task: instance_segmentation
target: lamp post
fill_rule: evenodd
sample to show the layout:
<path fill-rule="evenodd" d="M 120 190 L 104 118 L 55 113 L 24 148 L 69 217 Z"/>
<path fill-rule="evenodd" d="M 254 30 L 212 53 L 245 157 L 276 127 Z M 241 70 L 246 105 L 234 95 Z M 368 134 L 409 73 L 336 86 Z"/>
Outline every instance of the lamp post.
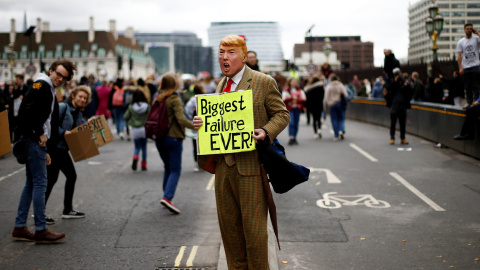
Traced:
<path fill-rule="evenodd" d="M 7 56 L 9 61 L 10 67 L 11 80 L 13 83 L 13 75 L 14 63 L 15 55 L 14 48 L 14 44 L 12 41 L 10 44 L 9 42 Z"/>
<path fill-rule="evenodd" d="M 437 44 L 437 40 L 440 35 L 443 28 L 444 21 L 443 17 L 439 14 L 439 10 L 438 6 L 435 2 L 435 0 L 432 0 L 432 5 L 428 8 L 429 16 L 425 21 L 426 29 L 427 33 L 429 36 L 433 41 L 433 45 L 431 48 L 433 52 L 433 61 L 437 63 L 438 59 L 437 51 L 439 48 Z"/>
<path fill-rule="evenodd" d="M 310 58 L 310 63 L 309 61 L 310 65 L 313 61 L 312 60 L 312 43 L 313 39 L 311 31 L 315 25 L 312 25 L 307 31 L 305 35 L 309 35 L 309 37 L 307 37 L 307 38 L 309 42 L 309 48 Z"/>
<path fill-rule="evenodd" d="M 330 43 L 331 42 L 329 38 L 327 36 L 324 41 L 324 46 L 323 46 L 325 57 L 326 55 L 326 63 L 329 63 L 329 55 L 332 51 L 332 47 Z"/>

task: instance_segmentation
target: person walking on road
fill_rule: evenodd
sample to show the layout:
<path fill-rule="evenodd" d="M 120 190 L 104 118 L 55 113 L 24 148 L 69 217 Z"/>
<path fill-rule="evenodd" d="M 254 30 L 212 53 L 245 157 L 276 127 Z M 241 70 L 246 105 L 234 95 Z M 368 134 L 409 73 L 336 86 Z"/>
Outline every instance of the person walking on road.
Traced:
<path fill-rule="evenodd" d="M 142 153 L 141 170 L 146 172 L 147 168 L 147 140 L 145 132 L 145 127 L 150 109 L 149 103 L 144 94 L 142 90 L 136 90 L 133 94 L 132 103 L 128 107 L 124 115 L 124 119 L 132 128 L 132 134 L 134 142 L 134 153 L 131 167 L 133 171 L 137 171 L 140 150 Z"/>
<path fill-rule="evenodd" d="M 64 200 L 64 207 L 62 217 L 64 219 L 76 219 L 85 217 L 84 213 L 73 209 L 73 198 L 77 176 L 74 164 L 69 154 L 69 149 L 64 136 L 70 134 L 72 129 L 86 122 L 83 118 L 82 112 L 91 100 L 91 87 L 84 85 L 76 87 L 71 93 L 70 97 L 67 101 L 59 104 L 59 127 L 57 141 L 49 145 L 49 151 L 51 158 L 51 163 L 47 168 L 48 184 L 45 199 L 45 204 L 47 204 L 49 198 L 52 190 L 58 179 L 60 170 L 66 176 Z M 47 224 L 54 224 L 55 220 L 51 217 L 46 217 Z"/>
<path fill-rule="evenodd" d="M 96 115 L 104 115 L 107 120 L 111 117 L 111 113 L 108 109 L 108 103 L 110 94 L 112 90 L 112 89 L 108 86 L 106 81 L 102 81 L 102 84 L 96 88 L 96 89 L 98 96 L 98 108 L 96 112 Z"/>
<path fill-rule="evenodd" d="M 330 77 L 330 82 L 326 89 L 324 101 L 324 105 L 325 111 L 330 113 L 330 115 L 333 131 L 334 129 L 334 142 L 340 139 L 343 140 L 345 135 L 345 127 L 346 109 L 342 101 L 342 94 L 346 101 L 348 94 L 343 84 L 339 80 L 338 76 L 332 73 Z"/>
<path fill-rule="evenodd" d="M 394 145 L 395 141 L 396 123 L 398 118 L 400 126 L 400 132 L 401 144 L 405 145 L 409 144 L 405 137 L 406 130 L 406 126 L 407 110 L 411 108 L 410 101 L 413 95 L 413 90 L 411 86 L 406 82 L 402 79 L 402 75 L 399 68 L 395 68 L 393 71 L 394 79 L 387 89 L 386 99 L 387 103 L 387 107 L 390 108 L 390 117 L 391 121 L 390 128 L 390 145 Z"/>
<path fill-rule="evenodd" d="M 40 74 L 32 86 L 27 92 L 20 107 L 18 116 L 19 118 L 19 133 L 28 144 L 28 151 L 26 163 L 26 182 L 22 193 L 20 199 L 15 222 L 15 227 L 12 233 L 13 240 L 30 241 L 34 241 L 37 243 L 52 243 L 57 242 L 65 238 L 65 233 L 57 233 L 49 229 L 45 217 L 45 194 L 48 182 L 47 177 L 47 167 L 51 162 L 50 156 L 47 152 L 47 141 L 58 133 L 55 127 L 58 127 L 58 105 L 55 95 L 55 88 L 60 86 L 73 77 L 73 73 L 76 68 L 72 62 L 64 59 L 53 62 L 48 71 L 48 75 Z M 35 223 L 35 234 L 31 233 L 27 227 L 28 212 L 32 203 Z"/>
<path fill-rule="evenodd" d="M 193 123 L 185 118 L 184 109 L 180 97 L 175 93 L 180 86 L 174 73 L 167 73 L 162 77 L 156 102 L 161 102 L 165 99 L 168 119 L 170 126 L 167 136 L 160 138 L 155 141 L 157 149 L 164 164 L 163 187 L 164 195 L 160 203 L 175 214 L 179 214 L 180 210 L 172 203 L 180 177 L 182 168 L 181 169 L 182 162 L 183 142 L 185 138 L 185 127 L 194 129 Z"/>
<path fill-rule="evenodd" d="M 185 107 L 185 114 L 187 118 L 188 119 L 192 121 L 193 121 L 194 116 L 198 115 L 197 114 L 196 109 L 196 95 L 206 94 L 205 93 L 204 89 L 201 84 L 196 84 L 193 88 L 193 95 L 186 104 Z M 192 138 L 193 146 L 193 155 L 195 164 L 194 171 L 199 171 L 197 153 L 197 139 L 198 131 L 194 130 L 189 133 L 191 133 L 190 137 Z"/>
<path fill-rule="evenodd" d="M 457 44 L 457 52 L 458 54 L 457 59 L 460 73 L 464 78 L 466 92 L 467 106 L 472 105 L 473 101 L 479 99 L 480 87 L 480 62 L 479 57 L 480 33 L 475 29 L 471 23 L 467 23 L 464 25 L 465 37 L 461 39 Z M 472 34 L 473 32 L 475 36 Z"/>
<path fill-rule="evenodd" d="M 232 154 L 202 155 L 198 157 L 199 166 L 204 169 L 208 169 L 208 165 L 214 164 L 215 169 L 215 194 L 219 223 L 229 269 L 247 269 L 264 270 L 269 269 L 268 262 L 267 204 L 267 200 L 264 191 L 261 169 L 257 150 Z M 256 141 L 263 140 L 271 143 L 288 124 L 289 120 L 289 113 L 283 102 L 275 80 L 271 77 L 259 72 L 254 71 L 246 66 L 247 48 L 245 41 L 241 37 L 234 35 L 230 35 L 223 38 L 220 42 L 218 53 L 218 61 L 222 72 L 225 76 L 218 85 L 216 92 L 220 93 L 252 88 L 254 119 L 254 132 L 253 137 Z M 200 129 L 204 122 L 201 117 L 195 116 L 194 121 L 195 129 Z"/>
<path fill-rule="evenodd" d="M 306 103 L 307 113 L 312 113 L 313 122 L 314 138 L 322 138 L 321 129 L 322 123 L 321 118 L 323 111 L 323 102 L 325 93 L 324 86 L 324 82 L 319 76 L 314 76 L 311 80 L 311 84 L 305 88 L 306 94 Z"/>
<path fill-rule="evenodd" d="M 300 115 L 303 111 L 306 98 L 304 91 L 299 87 L 297 79 L 292 77 L 288 82 L 288 86 L 283 90 L 282 95 L 283 100 L 287 108 L 290 113 L 289 134 L 289 140 L 288 144 L 291 145 L 298 144 L 298 141 L 296 139 L 298 133 L 299 127 Z"/>

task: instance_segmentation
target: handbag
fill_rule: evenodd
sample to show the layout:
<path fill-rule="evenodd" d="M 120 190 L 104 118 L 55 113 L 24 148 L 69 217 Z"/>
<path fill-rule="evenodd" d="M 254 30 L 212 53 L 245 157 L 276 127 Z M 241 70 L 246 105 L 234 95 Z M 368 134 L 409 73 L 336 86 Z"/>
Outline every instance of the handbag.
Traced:
<path fill-rule="evenodd" d="M 287 192 L 297 185 L 308 180 L 310 171 L 310 169 L 298 164 L 289 161 L 286 157 L 284 146 L 283 148 L 276 138 L 272 144 L 263 141 L 259 141 L 258 148 L 260 162 L 261 162 L 267 173 L 270 182 L 275 192 L 281 194 Z"/>
<path fill-rule="evenodd" d="M 24 164 L 27 162 L 29 146 L 29 140 L 24 138 L 21 138 L 21 139 L 14 143 L 13 150 L 13 154 L 17 160 L 18 163 L 20 164 Z"/>

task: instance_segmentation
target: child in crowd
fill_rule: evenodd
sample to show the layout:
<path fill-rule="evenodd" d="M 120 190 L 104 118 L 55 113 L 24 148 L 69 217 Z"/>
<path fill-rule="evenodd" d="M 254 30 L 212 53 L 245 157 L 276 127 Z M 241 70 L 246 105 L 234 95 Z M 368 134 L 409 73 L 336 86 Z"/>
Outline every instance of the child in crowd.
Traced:
<path fill-rule="evenodd" d="M 138 90 L 133 92 L 132 104 L 129 105 L 124 115 L 125 120 L 132 128 L 132 134 L 134 142 L 134 152 L 131 169 L 135 171 L 137 168 L 139 157 L 140 150 L 142 153 L 142 158 L 141 167 L 142 171 L 147 170 L 147 150 L 146 152 L 147 139 L 145 133 L 145 128 L 144 126 L 147 120 L 148 114 L 150 110 L 150 105 L 149 105 L 145 96 L 142 91 Z"/>

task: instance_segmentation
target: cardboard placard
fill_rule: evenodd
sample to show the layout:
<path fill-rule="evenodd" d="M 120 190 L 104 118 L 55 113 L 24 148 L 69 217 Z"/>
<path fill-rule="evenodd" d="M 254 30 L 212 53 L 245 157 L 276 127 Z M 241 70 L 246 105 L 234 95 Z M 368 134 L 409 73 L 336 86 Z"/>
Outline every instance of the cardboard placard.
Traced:
<path fill-rule="evenodd" d="M 81 161 L 94 156 L 99 155 L 98 147 L 96 146 L 95 142 L 92 137 L 92 133 L 88 128 L 83 130 L 68 134 L 65 134 L 65 139 L 70 150 L 72 156 L 75 162 Z"/>
<path fill-rule="evenodd" d="M 11 146 L 11 141 L 9 127 L 8 114 L 6 110 L 0 112 L 0 156 L 4 155 L 12 151 Z"/>
<path fill-rule="evenodd" d="M 112 142 L 114 139 L 113 135 L 111 131 L 104 115 L 95 117 L 92 121 L 83 124 L 70 131 L 74 133 L 84 130 L 90 130 L 94 141 L 97 147 L 101 147 L 108 143 Z"/>

